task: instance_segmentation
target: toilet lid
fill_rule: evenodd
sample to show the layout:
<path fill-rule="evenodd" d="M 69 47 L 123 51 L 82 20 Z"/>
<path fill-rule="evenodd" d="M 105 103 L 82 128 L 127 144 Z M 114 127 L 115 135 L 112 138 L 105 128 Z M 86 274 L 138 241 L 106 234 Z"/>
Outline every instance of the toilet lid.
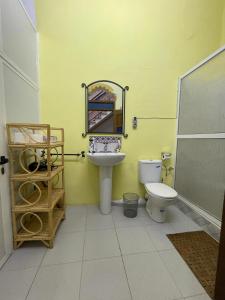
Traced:
<path fill-rule="evenodd" d="M 149 183 L 145 185 L 147 191 L 153 195 L 154 196 L 155 196 L 163 198 L 175 198 L 177 196 L 177 192 L 172 188 L 162 183 Z"/>

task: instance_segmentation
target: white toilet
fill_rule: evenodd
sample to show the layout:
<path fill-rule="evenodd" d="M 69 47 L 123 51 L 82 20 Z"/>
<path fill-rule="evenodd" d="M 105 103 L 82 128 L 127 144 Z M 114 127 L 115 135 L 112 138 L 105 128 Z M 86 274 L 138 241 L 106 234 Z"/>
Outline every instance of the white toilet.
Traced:
<path fill-rule="evenodd" d="M 172 188 L 160 182 L 161 173 L 162 165 L 162 160 L 139 160 L 138 164 L 139 174 L 139 178 L 140 182 L 144 184 L 148 197 L 147 203 L 146 205 L 146 209 L 148 213 L 153 220 L 157 222 L 164 222 L 166 217 L 166 207 L 173 203 L 173 201 L 177 196 L 177 192 Z"/>

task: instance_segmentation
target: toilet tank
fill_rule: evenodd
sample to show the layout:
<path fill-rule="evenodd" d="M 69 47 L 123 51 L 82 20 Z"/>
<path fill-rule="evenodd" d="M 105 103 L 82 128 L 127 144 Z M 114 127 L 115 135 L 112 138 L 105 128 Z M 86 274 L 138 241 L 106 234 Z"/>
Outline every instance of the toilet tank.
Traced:
<path fill-rule="evenodd" d="M 138 163 L 139 181 L 144 184 L 149 183 L 155 183 L 160 182 L 161 172 L 162 165 L 162 161 L 160 160 L 139 160 Z"/>

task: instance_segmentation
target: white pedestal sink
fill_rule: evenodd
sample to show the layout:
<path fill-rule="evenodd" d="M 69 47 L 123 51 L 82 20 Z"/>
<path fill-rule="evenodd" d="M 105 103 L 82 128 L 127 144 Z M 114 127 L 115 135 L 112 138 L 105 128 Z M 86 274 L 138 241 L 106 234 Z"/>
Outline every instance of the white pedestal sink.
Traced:
<path fill-rule="evenodd" d="M 123 153 L 117 152 L 119 153 L 88 153 L 87 156 L 92 163 L 100 167 L 100 209 L 103 214 L 109 214 L 111 211 L 112 188 L 112 168 L 113 166 L 118 164 L 125 158 L 125 154 Z"/>

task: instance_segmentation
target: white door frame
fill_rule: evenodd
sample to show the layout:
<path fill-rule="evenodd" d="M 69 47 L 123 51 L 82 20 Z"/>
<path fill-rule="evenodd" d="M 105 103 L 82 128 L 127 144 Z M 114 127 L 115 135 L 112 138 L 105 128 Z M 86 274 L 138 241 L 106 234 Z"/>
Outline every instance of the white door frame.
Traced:
<path fill-rule="evenodd" d="M 9 171 L 8 164 L 4 165 L 5 173 L 3 176 L 0 172 L 0 197 L 2 214 L 0 217 L 2 219 L 3 231 L 5 251 L 5 255 L 0 261 L 0 268 L 5 262 L 8 258 L 12 251 L 12 238 L 11 215 L 10 195 L 9 186 L 9 179 L 8 181 Z M 0 140 L 2 143 L 0 151 L 1 151 L 0 155 L 4 155 L 7 156 L 7 143 L 5 126 L 6 122 L 6 112 L 4 92 L 4 86 L 3 65 L 3 61 L 0 57 L 0 62 L 1 66 L 0 71 L 0 100 L 1 116 L 0 132 L 1 136 Z M 3 199 L 2 195 L 5 195 L 4 199 Z"/>
<path fill-rule="evenodd" d="M 3 230 L 5 234 L 5 252 L 6 254 L 4 258 L 0 260 L 0 268 L 12 251 L 13 244 L 12 241 L 11 216 L 11 208 L 9 188 L 9 183 L 8 176 L 9 174 L 8 165 L 5 165 L 6 175 L 0 175 L 0 186 L 2 209 Z M 7 39 L 7 36 L 3 37 L 3 33 L 1 29 L 2 25 L 1 15 L 2 15 L 1 11 L 3 2 L 0 0 L 0 62 L 1 66 L 6 66 L 37 92 L 37 96 L 39 96 L 39 80 L 36 81 L 33 77 L 24 70 L 22 65 L 17 62 L 14 58 L 10 56 L 10 51 L 8 54 L 4 46 L 4 38 Z M 5 124 L 7 120 L 7 116 L 6 111 L 7 105 L 4 92 L 4 73 L 3 75 L 0 69 L 0 151 L 0 155 L 7 155 L 7 147 L 6 142 L 2 142 L 2 138 L 3 134 L 5 137 L 3 141 L 7 141 L 6 136 Z M 28 19 L 28 22 L 25 22 L 29 28 L 29 34 L 30 33 L 36 41 L 37 48 L 35 60 L 37 71 L 38 74 L 38 68 L 39 64 L 38 47 L 39 41 L 37 32 L 36 27 L 33 23 L 22 1 L 23 0 L 15 0 L 16 5 L 10 8 L 18 10 L 19 15 L 21 18 Z M 38 100 L 39 106 L 37 113 L 37 122 L 39 122 L 40 114 L 40 103 Z M 8 21 L 14 22 L 17 21 L 13 19 Z M 7 4 L 8 0 L 5 0 Z M 25 123 L 28 120 L 24 120 Z M 6 26 L 11 26 L 7 24 Z M 32 30 L 30 30 L 31 25 Z M 35 33 L 35 36 L 32 34 Z"/>
<path fill-rule="evenodd" d="M 176 135 L 176 141 L 175 162 L 174 183 L 175 184 L 176 173 L 177 151 L 177 144 L 179 139 L 204 139 L 208 138 L 213 139 L 224 139 L 225 137 L 225 132 L 218 133 L 214 134 L 193 134 L 179 135 L 178 131 L 179 121 L 179 112 L 180 106 L 181 92 L 181 88 L 182 80 L 189 75 L 195 71 L 214 58 L 221 53 L 225 51 L 225 44 L 224 46 L 220 48 L 214 52 L 205 59 L 178 78 L 178 87 L 177 108 L 177 114 Z M 180 200 L 190 207 L 199 214 L 220 229 L 221 227 L 221 223 L 219 220 L 212 216 L 201 208 L 192 203 L 186 199 L 185 200 L 182 196 L 178 195 L 179 200 Z"/>

